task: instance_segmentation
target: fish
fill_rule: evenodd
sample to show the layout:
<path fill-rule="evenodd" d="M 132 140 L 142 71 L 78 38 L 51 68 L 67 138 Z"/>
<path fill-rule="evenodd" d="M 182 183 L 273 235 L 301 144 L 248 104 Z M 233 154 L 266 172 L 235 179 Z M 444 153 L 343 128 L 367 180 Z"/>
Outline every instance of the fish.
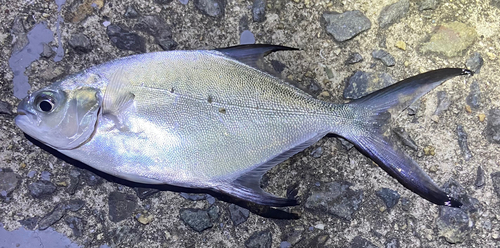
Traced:
<path fill-rule="evenodd" d="M 299 205 L 297 197 L 281 197 L 264 191 L 260 186 L 261 177 L 270 169 L 315 143 L 329 133 L 348 140 L 361 152 L 408 189 L 434 204 L 460 208 L 462 203 L 442 190 L 391 138 L 387 129 L 392 117 L 397 115 L 418 99 L 448 79 L 462 75 L 473 75 L 470 70 L 458 68 L 443 68 L 416 75 L 348 103 L 338 104 L 317 99 L 290 83 L 262 69 L 263 58 L 273 52 L 299 49 L 278 45 L 254 44 L 207 50 L 186 50 L 144 53 L 121 58 L 86 69 L 29 94 L 18 106 L 15 124 L 27 135 L 67 156 L 108 174 L 134 182 L 148 184 L 165 184 L 226 194 L 245 201 L 263 205 L 279 207 Z"/>

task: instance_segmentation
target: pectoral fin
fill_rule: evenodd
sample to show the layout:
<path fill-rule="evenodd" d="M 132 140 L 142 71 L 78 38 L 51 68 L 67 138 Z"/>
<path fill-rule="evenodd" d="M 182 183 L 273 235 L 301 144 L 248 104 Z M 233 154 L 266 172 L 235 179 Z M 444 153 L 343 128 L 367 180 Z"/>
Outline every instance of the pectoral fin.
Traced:
<path fill-rule="evenodd" d="M 105 116 L 113 120 L 118 128 L 123 128 L 124 122 L 123 118 L 121 116 L 129 107 L 133 105 L 134 101 L 135 95 L 129 91 L 130 89 L 130 85 L 128 80 L 125 76 L 122 67 L 113 73 L 106 88 L 103 100 L 102 111 L 103 116 Z"/>

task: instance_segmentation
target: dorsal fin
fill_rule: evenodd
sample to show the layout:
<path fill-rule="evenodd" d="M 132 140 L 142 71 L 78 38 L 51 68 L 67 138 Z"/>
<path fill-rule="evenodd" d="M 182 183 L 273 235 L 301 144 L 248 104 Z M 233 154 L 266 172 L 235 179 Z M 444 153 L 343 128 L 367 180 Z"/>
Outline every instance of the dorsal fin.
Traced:
<path fill-rule="evenodd" d="M 261 69 L 261 65 L 259 64 L 262 58 L 273 52 L 277 51 L 292 50 L 298 50 L 300 49 L 285 46 L 264 44 L 249 44 L 247 45 L 240 45 L 223 48 L 215 49 L 215 50 L 224 54 L 227 56 L 258 69 Z"/>

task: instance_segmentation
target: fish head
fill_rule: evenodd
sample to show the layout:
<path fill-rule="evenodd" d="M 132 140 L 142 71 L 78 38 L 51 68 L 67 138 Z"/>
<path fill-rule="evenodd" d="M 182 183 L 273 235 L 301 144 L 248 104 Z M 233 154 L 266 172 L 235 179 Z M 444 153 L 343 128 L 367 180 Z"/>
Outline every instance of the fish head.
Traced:
<path fill-rule="evenodd" d="M 96 128 L 100 107 L 102 104 L 102 98 L 99 89 L 88 84 L 83 83 L 75 78 L 71 78 L 54 84 L 30 94 L 25 98 L 21 102 L 18 106 L 18 115 L 15 119 L 15 123 L 23 132 L 49 146 L 59 150 L 70 150 L 78 147 L 90 140 L 93 135 Z"/>

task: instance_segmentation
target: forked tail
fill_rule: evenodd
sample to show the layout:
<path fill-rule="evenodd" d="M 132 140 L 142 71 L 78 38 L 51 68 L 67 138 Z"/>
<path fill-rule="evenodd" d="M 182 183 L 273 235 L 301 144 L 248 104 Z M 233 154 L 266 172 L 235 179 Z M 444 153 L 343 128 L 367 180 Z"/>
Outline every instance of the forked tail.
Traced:
<path fill-rule="evenodd" d="M 398 148 L 396 144 L 391 141 L 388 134 L 384 131 L 384 124 L 388 123 L 391 116 L 396 114 L 408 107 L 409 105 L 428 92 L 448 79 L 459 75 L 472 74 L 472 72 L 468 70 L 456 68 L 448 68 L 431 71 L 409 78 L 349 103 L 349 105 L 355 110 L 357 122 L 355 131 L 346 131 L 339 134 L 349 140 L 364 154 L 370 158 L 375 162 L 383 169 L 407 188 L 424 198 L 436 204 L 454 207 L 460 207 L 462 203 L 446 194 L 440 187 L 436 185 L 428 175 L 420 168 L 416 162 Z"/>

